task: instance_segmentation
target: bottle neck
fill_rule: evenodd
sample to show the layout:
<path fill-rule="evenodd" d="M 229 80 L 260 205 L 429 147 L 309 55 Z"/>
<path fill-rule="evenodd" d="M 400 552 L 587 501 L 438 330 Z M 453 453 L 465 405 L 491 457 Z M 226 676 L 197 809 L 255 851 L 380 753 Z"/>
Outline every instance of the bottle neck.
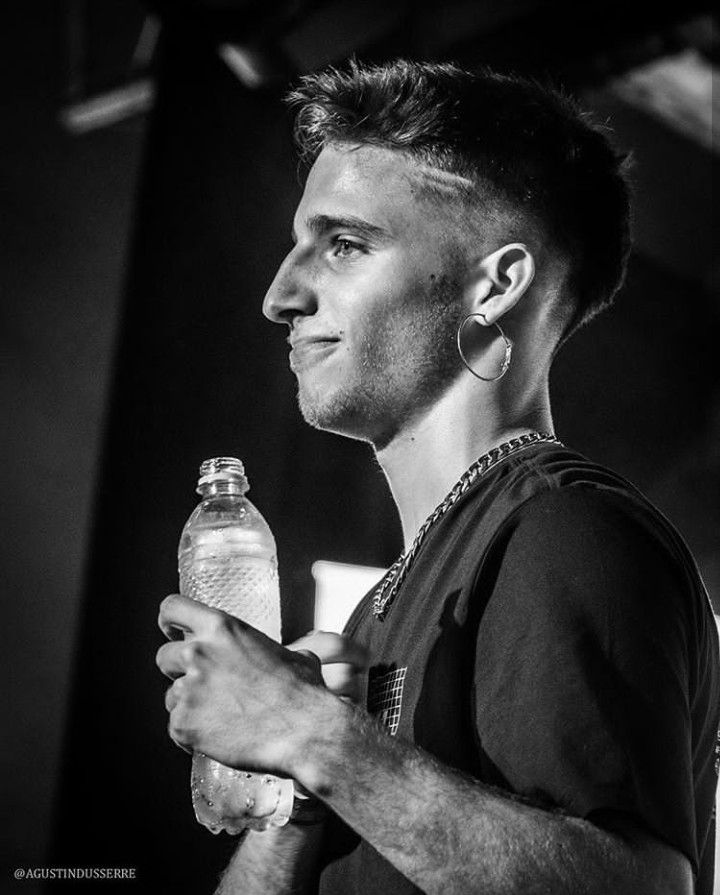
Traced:
<path fill-rule="evenodd" d="M 220 495 L 225 496 L 230 495 L 239 496 L 243 496 L 248 489 L 247 484 L 243 482 L 235 480 L 216 480 L 209 482 L 204 482 L 198 485 L 197 491 L 201 495 L 203 499 Z"/>

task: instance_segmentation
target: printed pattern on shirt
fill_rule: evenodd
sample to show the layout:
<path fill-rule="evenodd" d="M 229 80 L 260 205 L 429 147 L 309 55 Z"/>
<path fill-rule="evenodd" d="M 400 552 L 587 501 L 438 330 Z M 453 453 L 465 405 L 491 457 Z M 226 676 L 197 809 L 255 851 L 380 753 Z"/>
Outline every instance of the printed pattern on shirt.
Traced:
<path fill-rule="evenodd" d="M 388 730 L 391 735 L 395 735 L 399 724 L 402 706 L 402 698 L 407 667 L 385 671 L 388 666 L 379 666 L 370 670 L 368 682 L 368 712 L 379 720 Z"/>

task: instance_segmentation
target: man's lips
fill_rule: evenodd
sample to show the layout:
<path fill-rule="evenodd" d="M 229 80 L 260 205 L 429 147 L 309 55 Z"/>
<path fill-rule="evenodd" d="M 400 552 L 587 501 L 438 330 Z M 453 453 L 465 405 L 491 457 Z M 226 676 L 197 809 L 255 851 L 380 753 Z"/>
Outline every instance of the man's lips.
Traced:
<path fill-rule="evenodd" d="M 289 357 L 291 370 L 296 371 L 309 365 L 325 357 L 335 349 L 340 340 L 336 337 L 324 336 L 313 337 L 287 338 L 291 348 Z"/>

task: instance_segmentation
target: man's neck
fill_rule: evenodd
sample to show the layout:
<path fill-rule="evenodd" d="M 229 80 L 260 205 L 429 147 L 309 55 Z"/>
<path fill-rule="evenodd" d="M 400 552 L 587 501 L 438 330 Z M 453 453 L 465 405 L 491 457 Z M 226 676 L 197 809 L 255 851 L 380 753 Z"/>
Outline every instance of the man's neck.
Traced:
<path fill-rule="evenodd" d="M 447 392 L 423 414 L 411 422 L 389 443 L 377 452 L 377 458 L 386 475 L 400 515 L 406 549 L 410 546 L 419 528 L 473 462 L 491 449 L 513 438 L 534 430 L 548 432 L 554 430 L 546 385 L 533 398 L 510 410 L 501 408 L 499 400 L 479 400 L 476 388 L 452 389 Z"/>

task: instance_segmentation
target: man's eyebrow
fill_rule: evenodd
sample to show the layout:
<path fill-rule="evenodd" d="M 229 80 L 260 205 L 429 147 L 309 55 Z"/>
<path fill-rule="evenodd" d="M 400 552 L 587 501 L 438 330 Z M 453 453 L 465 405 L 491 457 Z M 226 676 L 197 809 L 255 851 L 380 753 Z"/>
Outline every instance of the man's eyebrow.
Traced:
<path fill-rule="evenodd" d="M 305 223 L 308 229 L 316 236 L 322 236 L 333 230 L 339 230 L 346 229 L 354 232 L 369 239 L 386 240 L 391 237 L 390 231 L 382 227 L 355 216 L 337 216 L 318 214 L 307 219 Z M 293 240 L 297 239 L 294 227 L 293 228 Z"/>

